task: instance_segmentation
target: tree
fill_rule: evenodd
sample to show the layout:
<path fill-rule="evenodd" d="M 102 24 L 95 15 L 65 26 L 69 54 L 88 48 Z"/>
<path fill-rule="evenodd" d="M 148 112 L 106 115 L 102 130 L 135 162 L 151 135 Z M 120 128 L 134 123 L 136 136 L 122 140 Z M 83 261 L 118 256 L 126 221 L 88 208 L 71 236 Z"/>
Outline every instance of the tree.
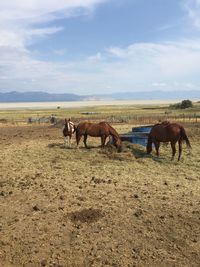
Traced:
<path fill-rule="evenodd" d="M 183 100 L 182 102 L 174 104 L 175 105 L 171 105 L 169 106 L 173 109 L 184 109 L 193 107 L 192 101 L 190 100 Z"/>
<path fill-rule="evenodd" d="M 181 110 L 182 109 L 189 108 L 193 107 L 192 101 L 190 100 L 183 100 L 180 105 Z"/>

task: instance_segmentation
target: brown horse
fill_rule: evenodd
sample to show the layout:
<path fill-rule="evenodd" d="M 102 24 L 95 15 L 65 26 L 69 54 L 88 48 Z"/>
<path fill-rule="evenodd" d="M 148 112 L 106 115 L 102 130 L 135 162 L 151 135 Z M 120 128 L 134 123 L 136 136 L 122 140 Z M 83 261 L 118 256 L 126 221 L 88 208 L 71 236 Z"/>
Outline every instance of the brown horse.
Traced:
<path fill-rule="evenodd" d="M 159 152 L 160 142 L 169 142 L 171 143 L 172 153 L 172 159 L 173 161 L 176 151 L 176 144 L 178 141 L 179 147 L 179 152 L 178 161 L 179 161 L 181 156 L 182 150 L 182 142 L 185 141 L 188 147 L 191 149 L 191 146 L 189 140 L 187 136 L 184 128 L 180 125 L 175 123 L 172 123 L 165 121 L 164 122 L 154 125 L 151 130 L 148 137 L 148 142 L 146 147 L 148 155 L 149 154 L 150 154 L 152 150 L 152 142 L 155 146 L 157 156 L 159 156 Z"/>
<path fill-rule="evenodd" d="M 64 138 L 64 143 L 66 146 L 66 140 L 68 136 L 68 146 L 71 146 L 71 140 L 72 136 L 76 129 L 76 128 L 73 122 L 69 119 L 67 119 L 69 120 L 65 119 L 64 125 L 62 130 Z"/>
<path fill-rule="evenodd" d="M 114 141 L 114 144 L 118 149 L 121 145 L 121 140 L 119 135 L 114 128 L 110 126 L 107 122 L 94 123 L 86 122 L 82 122 L 80 123 L 79 123 L 76 129 L 76 137 L 77 147 L 78 147 L 81 137 L 84 136 L 84 141 L 83 141 L 86 148 L 87 148 L 87 139 L 88 135 L 94 137 L 101 137 L 101 146 L 104 147 L 105 145 L 106 139 L 108 136 L 112 136 Z"/>

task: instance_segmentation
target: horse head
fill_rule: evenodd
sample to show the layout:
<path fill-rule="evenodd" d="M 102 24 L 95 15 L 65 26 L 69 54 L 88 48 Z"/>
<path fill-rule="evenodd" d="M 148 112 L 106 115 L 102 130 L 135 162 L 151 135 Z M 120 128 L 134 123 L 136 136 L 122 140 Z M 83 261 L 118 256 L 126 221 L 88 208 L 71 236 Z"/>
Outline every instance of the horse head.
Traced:
<path fill-rule="evenodd" d="M 70 131 L 69 130 L 69 126 L 68 121 L 65 117 L 63 130 L 66 132 Z"/>
<path fill-rule="evenodd" d="M 119 149 L 121 146 L 121 141 L 120 137 L 116 138 L 115 136 L 114 139 L 114 143 L 115 147 Z"/>
<path fill-rule="evenodd" d="M 63 131 L 64 132 L 67 134 L 69 133 L 72 134 L 75 132 L 76 128 L 74 124 L 69 117 L 69 119 L 67 119 L 65 117 Z"/>

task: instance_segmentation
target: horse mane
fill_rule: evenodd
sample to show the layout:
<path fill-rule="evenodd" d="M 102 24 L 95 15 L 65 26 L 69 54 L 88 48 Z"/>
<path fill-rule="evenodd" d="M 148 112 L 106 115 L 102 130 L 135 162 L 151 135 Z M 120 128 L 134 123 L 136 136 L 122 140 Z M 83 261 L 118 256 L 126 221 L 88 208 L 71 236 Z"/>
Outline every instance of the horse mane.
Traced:
<path fill-rule="evenodd" d="M 170 123 L 170 121 L 162 121 L 161 124 L 165 125 L 169 125 Z"/>
<path fill-rule="evenodd" d="M 165 126 L 167 126 L 171 124 L 171 122 L 169 121 L 159 121 L 159 122 L 153 125 L 153 127 L 160 125 Z"/>
<path fill-rule="evenodd" d="M 106 122 L 106 124 L 107 124 L 109 128 L 110 134 L 115 140 L 116 142 L 119 138 L 120 140 L 120 137 L 116 130 L 109 124 Z"/>

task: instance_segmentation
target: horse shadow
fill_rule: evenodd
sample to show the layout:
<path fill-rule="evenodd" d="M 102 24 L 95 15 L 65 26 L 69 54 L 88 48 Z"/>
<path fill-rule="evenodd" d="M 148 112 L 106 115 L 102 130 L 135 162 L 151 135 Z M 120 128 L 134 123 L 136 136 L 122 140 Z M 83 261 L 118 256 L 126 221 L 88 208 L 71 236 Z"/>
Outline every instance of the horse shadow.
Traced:
<path fill-rule="evenodd" d="M 118 152 L 124 153 L 128 152 L 132 153 L 132 154 L 136 159 L 139 158 L 143 158 L 149 156 L 146 153 L 146 152 L 143 146 L 139 145 L 136 145 L 132 143 L 125 141 L 123 141 L 121 146 L 121 150 Z"/>
<path fill-rule="evenodd" d="M 154 161 L 160 163 L 167 163 L 165 162 L 169 160 L 164 157 L 165 156 L 161 156 L 157 157 L 159 156 L 152 154 L 154 155 L 150 154 L 152 155 L 147 155 Z"/>
<path fill-rule="evenodd" d="M 59 143 L 50 143 L 49 145 L 48 143 L 48 148 L 55 148 L 56 147 L 62 149 L 74 149 L 74 147 L 66 146 L 65 144 Z"/>
<path fill-rule="evenodd" d="M 62 149 L 70 149 L 68 150 L 73 149 L 71 150 L 76 149 L 78 148 L 76 146 L 76 145 L 69 146 L 61 143 L 50 143 L 49 145 L 48 143 L 48 148 L 54 148 L 56 147 Z M 87 150 L 85 151 L 89 150 L 101 148 L 101 146 L 89 146 L 86 148 L 85 146 L 81 146 L 77 149 L 81 150 Z"/>
<path fill-rule="evenodd" d="M 141 148 L 137 147 L 132 147 L 132 153 L 136 159 L 139 158 L 149 157 L 148 156 L 146 152 L 145 150 L 144 152 L 144 148 L 143 150 L 141 146 Z"/>
<path fill-rule="evenodd" d="M 157 157 L 154 153 L 154 152 L 151 154 L 147 154 L 146 149 L 142 146 L 131 146 L 127 148 L 131 149 L 131 152 L 136 159 L 145 158 L 149 158 L 156 162 L 161 163 L 167 159 L 163 156 L 161 156 Z"/>
<path fill-rule="evenodd" d="M 102 146 L 90 146 L 84 147 L 86 146 L 80 146 L 78 149 L 88 150 L 100 148 Z"/>

